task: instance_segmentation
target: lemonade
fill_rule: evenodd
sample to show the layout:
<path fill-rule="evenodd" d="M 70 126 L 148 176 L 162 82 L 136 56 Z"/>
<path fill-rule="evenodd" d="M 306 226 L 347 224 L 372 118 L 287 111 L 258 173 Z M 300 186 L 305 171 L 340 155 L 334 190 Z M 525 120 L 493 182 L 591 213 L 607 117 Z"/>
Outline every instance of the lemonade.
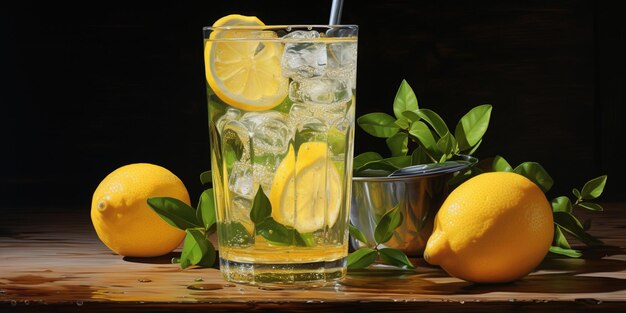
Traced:
<path fill-rule="evenodd" d="M 345 275 L 348 249 L 348 212 L 350 196 L 354 127 L 357 47 L 357 26 L 266 26 L 255 17 L 231 15 L 217 21 L 213 27 L 205 28 L 205 54 L 211 147 L 211 163 L 217 211 L 220 269 L 228 281 L 257 284 L 292 284 L 319 285 L 339 279 Z"/>

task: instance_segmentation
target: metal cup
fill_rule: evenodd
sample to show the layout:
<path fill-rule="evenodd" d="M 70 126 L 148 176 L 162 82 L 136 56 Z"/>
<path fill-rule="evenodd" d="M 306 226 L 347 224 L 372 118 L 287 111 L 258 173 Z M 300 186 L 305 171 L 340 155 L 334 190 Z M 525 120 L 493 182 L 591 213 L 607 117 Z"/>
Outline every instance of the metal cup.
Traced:
<path fill-rule="evenodd" d="M 408 176 L 390 177 L 353 177 L 350 218 L 351 223 L 356 227 L 361 230 L 369 242 L 374 242 L 374 235 L 375 227 L 386 212 L 397 206 L 404 217 L 403 222 L 395 231 L 391 239 L 382 246 L 401 250 L 410 257 L 422 256 L 427 242 L 433 230 L 434 217 L 448 194 L 448 181 L 463 168 L 454 172 L 440 173 L 431 175 L 417 174 Z M 366 245 L 352 238 L 350 241 L 353 248 L 357 249 Z"/>

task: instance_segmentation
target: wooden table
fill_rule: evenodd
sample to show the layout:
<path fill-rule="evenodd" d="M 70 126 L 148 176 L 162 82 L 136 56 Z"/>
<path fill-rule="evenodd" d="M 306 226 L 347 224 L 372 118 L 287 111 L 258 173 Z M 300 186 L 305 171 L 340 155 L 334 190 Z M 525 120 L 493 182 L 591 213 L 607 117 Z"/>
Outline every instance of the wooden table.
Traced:
<path fill-rule="evenodd" d="M 5 209 L 0 224 L 0 312 L 37 311 L 135 311 L 142 309 L 158 312 L 174 310 L 218 312 L 247 310 L 268 311 L 281 310 L 298 311 L 321 310 L 325 312 L 346 310 L 426 312 L 457 311 L 471 312 L 518 311 L 613 311 L 626 312 L 626 204 L 605 204 L 606 211 L 601 213 L 584 213 L 594 219 L 591 233 L 603 239 L 607 246 L 584 250 L 585 256 L 581 259 L 555 258 L 545 260 L 536 271 L 523 279 L 511 284 L 491 285 L 475 285 L 450 277 L 438 268 L 429 266 L 419 259 L 412 261 L 419 266 L 415 272 L 390 271 L 382 269 L 367 273 L 352 273 L 339 285 L 320 289 L 300 290 L 268 288 L 231 284 L 224 281 L 217 269 L 200 269 L 180 270 L 177 265 L 170 264 L 171 255 L 149 259 L 123 258 L 110 252 L 98 239 L 91 225 L 88 208 L 69 212 L 52 208 L 33 210 Z M 206 290 L 187 289 L 196 283 Z"/>

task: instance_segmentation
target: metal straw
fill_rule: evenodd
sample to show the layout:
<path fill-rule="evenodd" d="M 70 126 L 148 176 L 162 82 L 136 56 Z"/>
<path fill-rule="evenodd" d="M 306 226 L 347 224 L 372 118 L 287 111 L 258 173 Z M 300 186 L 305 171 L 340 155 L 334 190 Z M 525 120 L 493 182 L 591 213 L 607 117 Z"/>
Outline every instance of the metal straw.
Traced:
<path fill-rule="evenodd" d="M 341 23 L 342 8 L 343 4 L 343 0 L 333 0 L 330 15 L 329 21 L 329 25 L 337 25 Z"/>

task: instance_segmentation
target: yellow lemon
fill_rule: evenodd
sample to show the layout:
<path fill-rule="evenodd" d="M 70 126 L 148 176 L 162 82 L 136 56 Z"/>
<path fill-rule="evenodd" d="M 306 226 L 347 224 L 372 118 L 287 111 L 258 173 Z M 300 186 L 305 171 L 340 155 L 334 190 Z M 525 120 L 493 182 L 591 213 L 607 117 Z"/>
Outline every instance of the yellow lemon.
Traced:
<path fill-rule="evenodd" d="M 275 32 L 261 30 L 253 26 L 264 26 L 264 23 L 255 17 L 234 14 L 223 17 L 214 23 L 214 29 L 205 43 L 204 56 L 207 82 L 215 94 L 223 101 L 236 108 L 251 111 L 260 111 L 270 109 L 282 103 L 288 94 L 288 79 L 281 74 L 281 59 L 283 51 L 283 45 L 279 42 Z M 226 29 L 231 26 L 251 26 L 253 27 L 234 30 Z"/>
<path fill-rule="evenodd" d="M 520 278 L 531 272 L 545 257 L 551 245 L 554 229 L 551 206 L 541 189 L 530 180 L 518 174 L 506 172 L 493 172 L 479 175 L 465 182 L 451 193 L 444 202 L 436 216 L 434 230 L 426 245 L 424 256 L 427 262 L 440 266 L 451 275 L 468 281 L 485 283 L 509 282 Z"/>
<path fill-rule="evenodd" d="M 292 227 L 302 233 L 306 233 L 321 229 L 326 225 L 331 228 L 338 219 L 341 203 L 341 180 L 339 172 L 329 157 L 328 145 L 323 142 L 307 142 L 300 145 L 296 158 L 293 146 L 290 146 L 288 153 L 278 167 L 274 177 L 269 197 L 272 208 L 272 217 L 281 224 Z"/>
<path fill-rule="evenodd" d="M 93 194 L 91 213 L 92 222 L 99 238 L 112 251 L 123 256 L 144 257 L 151 257 L 165 254 L 177 248 L 186 233 L 166 223 L 147 205 L 147 197 L 174 197 L 190 205 L 188 192 L 180 179 L 168 170 L 156 165 L 144 163 L 138 163 L 120 167 L 104 178 Z"/>

